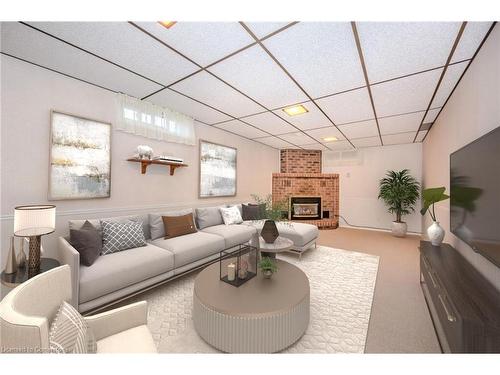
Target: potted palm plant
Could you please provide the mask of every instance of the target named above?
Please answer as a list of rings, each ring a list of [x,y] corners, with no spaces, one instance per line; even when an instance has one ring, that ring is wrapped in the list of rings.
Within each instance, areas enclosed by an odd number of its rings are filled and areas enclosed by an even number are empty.
[[[397,237],[404,237],[407,232],[407,226],[406,222],[402,221],[402,217],[415,211],[414,207],[420,195],[419,190],[421,185],[410,174],[408,168],[400,171],[388,171],[385,178],[380,180],[380,189],[378,199],[382,199],[388,207],[388,211],[396,216],[396,220],[392,222],[391,230],[393,235]]]
[[[440,246],[444,238],[445,232],[437,220],[434,207],[435,203],[446,200],[450,197],[445,193],[445,187],[439,187],[437,188],[430,188],[423,190],[422,194],[423,200],[423,206],[420,212],[423,216],[428,210],[433,222],[427,229],[427,234],[433,246]]]

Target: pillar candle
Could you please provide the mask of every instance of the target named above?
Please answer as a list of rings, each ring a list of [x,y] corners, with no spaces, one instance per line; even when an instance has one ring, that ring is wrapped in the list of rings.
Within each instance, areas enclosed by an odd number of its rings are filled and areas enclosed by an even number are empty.
[[[236,276],[236,266],[234,263],[230,263],[227,267],[228,275],[228,281],[234,281]]]

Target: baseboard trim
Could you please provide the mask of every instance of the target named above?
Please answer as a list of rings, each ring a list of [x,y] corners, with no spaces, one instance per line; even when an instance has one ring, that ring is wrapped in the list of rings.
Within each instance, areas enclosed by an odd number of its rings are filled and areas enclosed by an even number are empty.
[[[339,227],[346,228],[355,229],[366,230],[382,232],[386,232],[391,233],[391,229],[389,228],[383,228],[364,226],[355,226],[344,224],[339,224]],[[422,235],[422,232],[410,231],[406,233],[413,235]]]

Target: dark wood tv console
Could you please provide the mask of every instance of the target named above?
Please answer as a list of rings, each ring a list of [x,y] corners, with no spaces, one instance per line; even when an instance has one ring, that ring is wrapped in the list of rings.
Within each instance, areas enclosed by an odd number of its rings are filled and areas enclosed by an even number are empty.
[[[456,250],[451,246],[445,243],[437,247],[426,241],[420,241],[420,282],[441,347],[443,352],[460,353],[500,353],[500,292]]]

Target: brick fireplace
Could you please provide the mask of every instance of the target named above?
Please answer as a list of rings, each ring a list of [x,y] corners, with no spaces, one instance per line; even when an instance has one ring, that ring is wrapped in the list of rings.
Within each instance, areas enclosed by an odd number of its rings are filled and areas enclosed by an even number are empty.
[[[274,173],[272,181],[272,193],[274,201],[286,201],[288,205],[288,219],[314,224],[321,228],[337,228],[339,219],[335,216],[339,211],[339,174],[327,174],[321,173],[321,151],[311,150],[286,149],[280,151],[280,173]]]

